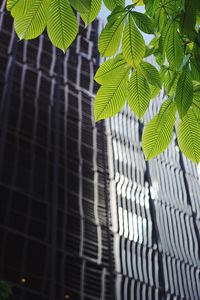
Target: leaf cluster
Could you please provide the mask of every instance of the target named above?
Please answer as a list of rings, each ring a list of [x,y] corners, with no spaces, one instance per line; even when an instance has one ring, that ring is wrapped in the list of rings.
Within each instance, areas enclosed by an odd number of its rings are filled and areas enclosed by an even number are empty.
[[[159,93],[162,87],[165,92],[165,98],[158,113],[144,128],[142,140],[143,150],[146,158],[150,159],[162,152],[167,148],[172,138],[177,111],[179,120],[177,129],[179,146],[185,155],[194,162],[200,162],[200,121],[199,116],[200,102],[200,31],[199,27],[200,5],[199,1],[173,0],[145,0],[145,14],[140,13],[135,10],[136,3],[123,8],[117,5],[108,18],[107,23],[99,38],[99,50],[102,55],[109,58],[98,70],[95,77],[96,81],[102,85],[95,98],[95,117],[97,121],[111,116],[120,111],[126,100],[132,110],[140,120],[144,116],[151,100]],[[155,34],[150,43],[146,46],[142,33]],[[151,65],[148,61],[148,56],[153,56],[155,63]],[[121,53],[117,54],[118,49],[122,49]]]
[[[57,47],[64,51],[69,47],[76,37],[78,32],[78,25],[76,15],[76,11],[79,12],[86,25],[90,24],[97,16],[101,8],[102,0],[79,0],[81,1],[73,0],[7,0],[7,8],[11,13],[14,18],[14,26],[17,34],[20,40],[23,39],[29,40],[38,37],[46,29],[51,42]]]
[[[157,114],[144,128],[142,140],[142,146],[146,158],[151,159],[166,149],[171,141],[175,122],[178,117],[178,143],[183,153],[194,162],[200,162],[200,0],[133,0],[132,4],[125,6],[125,0],[104,0],[104,3],[111,12],[99,37],[98,46],[100,54],[108,59],[99,67],[94,79],[101,85],[96,96],[94,106],[94,113],[96,121],[110,117],[118,113],[127,100],[131,109],[139,119],[143,118],[151,100],[159,94],[161,89],[164,89],[165,98]],[[15,29],[20,39],[31,39],[41,34],[46,27],[49,37],[53,44],[63,50],[67,49],[77,35],[78,29],[75,12],[78,12],[87,26],[97,17],[103,0],[7,0],[7,6],[14,18]],[[146,45],[143,34],[149,34],[153,37],[150,43]],[[136,5],[144,5],[146,13],[139,13],[136,9]],[[149,63],[148,57],[152,56],[154,60],[154,64]]]

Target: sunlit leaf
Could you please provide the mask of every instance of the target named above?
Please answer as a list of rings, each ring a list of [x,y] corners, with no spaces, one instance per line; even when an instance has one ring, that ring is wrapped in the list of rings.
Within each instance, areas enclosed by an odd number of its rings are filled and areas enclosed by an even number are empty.
[[[173,96],[175,93],[177,87],[177,83],[179,78],[179,73],[175,71],[173,71],[168,68],[166,68],[165,74],[163,78],[162,79],[164,85],[165,91],[168,96]]]
[[[161,90],[160,89],[158,86],[149,85],[150,91],[151,91],[151,95],[150,98],[152,99],[158,96]]]
[[[89,11],[85,13],[80,12],[80,14],[85,23],[86,27],[88,25],[97,17],[99,13],[101,8],[102,0],[90,0],[90,7]]]
[[[130,70],[129,66],[128,70],[124,70],[118,74],[115,78],[106,85],[104,85],[99,89],[95,98],[94,108],[95,120],[98,121],[112,116],[119,112],[124,104],[126,100],[127,96],[128,78]]]
[[[168,20],[163,29],[161,32],[159,40],[159,48],[160,52],[164,54],[165,53],[168,46],[169,33],[170,29],[172,26],[172,21],[170,20]]]
[[[149,104],[151,97],[151,92],[147,81],[144,75],[139,70],[135,70],[137,71],[134,71],[130,79],[130,80],[128,88],[128,103],[132,111],[136,114],[139,119],[141,119],[145,112]]]
[[[133,12],[131,13],[133,17],[136,24],[140,30],[146,33],[153,34],[154,32],[154,27],[155,27],[151,19],[144,14],[134,11],[131,11]]]
[[[78,30],[78,26],[76,18],[69,3],[65,0],[55,0],[51,2],[49,9],[47,24],[47,27],[48,35],[53,44],[55,45],[62,50],[65,51],[70,45],[75,38],[77,34]]]
[[[175,99],[175,102],[180,116],[182,119],[190,107],[192,103],[193,93],[193,88],[192,81],[189,69],[187,68],[185,68],[180,76],[178,81],[177,84]]]
[[[74,0],[69,0],[70,3],[78,12],[83,13],[87,13],[85,14],[89,13],[91,6],[91,0],[78,0],[80,1]]]
[[[193,108],[190,108],[187,113],[182,120],[179,121],[178,128],[178,143],[181,150],[185,155],[185,156],[191,160],[196,163],[200,162],[200,121],[197,117]]]
[[[112,78],[119,76],[119,73],[124,71],[130,69],[130,67],[124,59],[121,53],[114,58],[108,60],[101,65],[97,71],[95,75],[95,80],[100,84],[106,84],[111,81],[114,79]]]
[[[32,39],[38,36],[43,32],[45,28],[47,23],[47,19],[49,8],[50,0],[29,0],[25,9],[25,13],[22,15],[16,15],[14,23],[14,26],[17,34],[20,39]],[[14,9],[18,8],[15,5]]]
[[[143,6],[144,5],[144,1],[142,0],[132,0],[133,4],[136,4],[136,6]]]
[[[180,67],[183,60],[184,52],[183,45],[181,39],[178,34],[177,29],[177,25],[174,23],[172,23],[172,24],[169,28],[166,47],[166,54],[170,67],[174,70],[178,70]]]
[[[149,83],[160,88],[161,88],[161,82],[159,73],[157,69],[151,64],[147,62],[141,62],[141,63],[138,67],[138,68],[143,74]]]
[[[125,60],[131,65],[135,67],[141,62],[145,54],[145,43],[143,38],[141,34],[135,25],[132,17],[129,14],[128,22],[125,28],[122,41],[122,50]]]
[[[145,127],[143,132],[142,141],[142,145],[143,149],[146,159],[151,159],[164,151],[168,146],[170,142],[172,137],[174,124],[175,122],[175,118],[176,108],[174,102],[170,100],[166,100],[161,107],[161,108],[159,112]]]
[[[111,26],[108,22],[107,24],[101,33],[99,39],[98,44],[99,52],[104,56],[108,57],[114,55],[118,49],[120,44],[122,32],[123,31],[125,18],[124,14],[117,18]]]
[[[9,11],[13,10],[11,9],[21,0],[7,0],[7,10]]]
[[[125,3],[125,0],[104,0],[104,3],[107,8],[112,11],[116,6],[120,6],[124,7]]]

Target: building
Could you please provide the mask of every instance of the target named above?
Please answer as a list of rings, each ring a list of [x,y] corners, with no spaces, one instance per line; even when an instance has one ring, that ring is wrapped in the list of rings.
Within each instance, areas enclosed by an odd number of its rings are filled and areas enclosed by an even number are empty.
[[[44,35],[33,41],[18,42],[12,27],[12,19],[5,10],[5,0],[2,1],[0,13],[0,152],[0,277],[14,283],[12,300],[58,300],[62,299],[83,300],[109,300],[200,299],[200,261],[199,256],[200,234],[200,220],[199,177],[196,166],[184,158],[178,148],[175,134],[169,149],[152,161],[145,162],[141,149],[141,131],[143,126],[125,106],[121,113],[105,122],[95,124],[93,118],[93,97],[98,87],[93,80],[93,76],[99,64],[97,47],[98,23],[96,22],[85,31],[80,24],[80,34],[66,55],[55,49]],[[145,123],[156,112],[160,101],[153,101],[144,119]]]
[[[92,79],[98,64],[96,44],[97,38],[97,22],[87,30],[80,29],[81,33],[65,56],[54,48],[44,35],[31,42],[18,42],[12,27],[12,19],[5,10],[5,1],[2,2],[0,20],[0,38],[1,42],[0,59],[1,69],[0,89],[1,93],[0,158],[0,276],[16,284],[13,299],[69,299],[111,299],[110,284],[111,233],[108,227],[110,220],[104,195],[107,193],[105,183],[108,170],[105,166],[106,142],[103,123],[96,127],[92,115],[92,97],[97,88]]]
[[[114,117],[107,121],[107,132],[109,153],[113,152],[114,160],[111,156],[109,161],[112,223],[113,238],[116,278],[116,300],[143,299],[168,299],[200,299],[200,261],[199,257],[200,235],[200,225],[199,218],[200,214],[199,177],[196,166],[184,158],[177,145],[175,132],[170,146],[165,152],[149,162],[145,161],[141,148],[141,132],[144,125],[137,120],[126,106],[123,111]],[[149,110],[145,115],[144,122],[146,122],[154,115],[161,104],[159,98],[151,103]],[[135,128],[131,132],[130,128]]]

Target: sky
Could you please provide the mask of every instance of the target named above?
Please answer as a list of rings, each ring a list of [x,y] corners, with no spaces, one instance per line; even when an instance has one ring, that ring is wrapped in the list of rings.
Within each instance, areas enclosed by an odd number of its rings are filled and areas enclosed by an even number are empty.
[[[106,21],[107,16],[110,14],[110,11],[103,5],[101,10],[99,16],[101,19]],[[146,43],[149,43],[150,41],[153,37],[154,36],[142,33],[144,37]],[[139,12],[144,12],[144,6],[139,6],[135,7],[138,9],[135,9]],[[132,4],[133,2],[129,0],[130,1],[126,1],[126,5]]]

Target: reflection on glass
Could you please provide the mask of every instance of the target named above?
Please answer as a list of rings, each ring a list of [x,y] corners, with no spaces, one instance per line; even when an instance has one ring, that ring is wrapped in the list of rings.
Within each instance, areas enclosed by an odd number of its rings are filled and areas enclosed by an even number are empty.
[[[158,184],[157,180],[153,180],[152,182],[152,186],[150,187],[151,197],[153,199],[157,199],[158,195]]]
[[[124,209],[123,214],[124,212],[123,216],[124,214],[124,237],[127,238],[128,238],[129,231],[128,224],[128,213],[126,209]]]
[[[137,215],[137,214],[129,212],[121,207],[118,208],[119,224],[119,235],[139,243],[142,244],[145,238],[147,230],[147,219]]]

